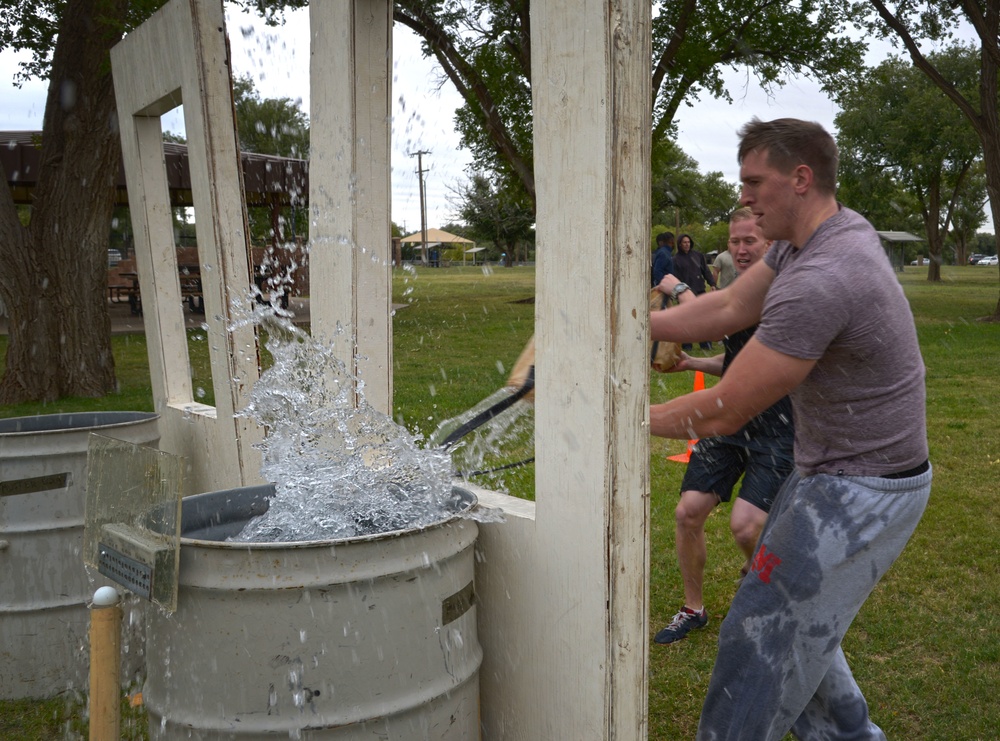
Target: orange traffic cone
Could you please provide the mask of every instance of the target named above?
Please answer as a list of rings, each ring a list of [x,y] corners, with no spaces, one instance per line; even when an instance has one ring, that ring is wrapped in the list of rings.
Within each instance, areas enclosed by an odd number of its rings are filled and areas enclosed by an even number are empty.
[[[684,453],[667,457],[668,460],[684,463],[688,463],[693,448],[698,441],[696,438],[688,441],[686,449]],[[694,391],[704,390],[705,386],[704,379],[704,373],[696,370],[694,380]]]

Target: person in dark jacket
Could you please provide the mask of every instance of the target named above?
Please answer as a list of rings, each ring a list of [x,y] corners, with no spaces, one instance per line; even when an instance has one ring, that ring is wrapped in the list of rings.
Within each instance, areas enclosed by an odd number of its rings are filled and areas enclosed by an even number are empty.
[[[653,252],[651,274],[651,287],[657,287],[664,277],[669,274],[673,274],[673,259],[672,255],[674,246],[674,234],[671,232],[663,232],[656,236],[657,249]]]
[[[680,281],[688,286],[694,295],[700,295],[706,292],[706,283],[714,288],[717,286],[703,254],[694,249],[694,242],[690,235],[682,234],[678,241],[678,251],[674,259],[674,268],[672,272]],[[712,349],[712,342],[702,342],[699,346],[703,349]],[[690,349],[691,345],[685,345],[683,349]]]

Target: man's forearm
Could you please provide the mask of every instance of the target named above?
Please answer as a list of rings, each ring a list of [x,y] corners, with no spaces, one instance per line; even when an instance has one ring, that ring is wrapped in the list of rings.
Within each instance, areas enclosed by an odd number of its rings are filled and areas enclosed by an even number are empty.
[[[679,439],[695,439],[736,433],[746,421],[718,405],[718,399],[711,390],[692,393],[661,404],[650,405],[650,433],[660,437]]]
[[[651,313],[650,323],[651,339],[655,341],[692,342],[711,341],[759,323],[764,298],[773,276],[773,271],[761,262],[752,267],[738,280],[724,290],[701,294],[696,302],[682,303],[676,307],[664,311]]]
[[[744,327],[736,326],[726,329],[731,324],[740,325],[740,319],[737,315],[728,320],[726,302],[718,299],[722,293],[705,294],[696,297],[691,295],[688,300],[683,300],[684,294],[676,307],[650,313],[650,336],[653,341],[692,342],[712,341]]]

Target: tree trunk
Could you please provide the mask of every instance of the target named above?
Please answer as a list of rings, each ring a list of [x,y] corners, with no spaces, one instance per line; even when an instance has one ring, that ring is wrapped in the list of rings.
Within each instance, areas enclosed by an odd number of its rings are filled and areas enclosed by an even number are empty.
[[[955,235],[956,239],[955,243],[956,249],[956,264],[961,265],[967,265],[967,244],[965,234],[960,232]]]
[[[106,292],[108,239],[115,198],[115,180],[122,162],[108,52],[121,33],[110,28],[109,14],[124,18],[124,1],[70,0],[65,7],[54,52],[43,126],[42,154],[29,227],[18,224],[12,202],[2,204],[0,258],[5,268],[0,288],[10,319],[6,370],[0,382],[0,403],[49,401],[68,396],[99,397],[115,390],[116,384]]]
[[[925,193],[927,204],[924,209],[924,224],[927,235],[928,249],[928,273],[927,280],[931,282],[941,282],[941,273],[940,269],[943,237],[940,230],[940,178],[934,178],[928,185]]]
[[[981,128],[976,130],[982,140],[987,189],[994,226],[995,238],[995,252],[1000,255],[1000,140],[1000,108],[997,95],[998,65],[991,55],[983,47],[981,66],[980,84]],[[1000,295],[998,295],[998,302],[988,320],[994,322],[1000,322]],[[994,15],[992,28],[995,38],[996,30],[996,20]]]
[[[995,237],[995,252],[1000,255],[1000,143],[995,139],[989,140],[984,137],[984,158],[988,193],[990,204],[990,209],[994,224]],[[994,322],[1000,322],[1000,296],[998,296],[998,302],[988,320]]]

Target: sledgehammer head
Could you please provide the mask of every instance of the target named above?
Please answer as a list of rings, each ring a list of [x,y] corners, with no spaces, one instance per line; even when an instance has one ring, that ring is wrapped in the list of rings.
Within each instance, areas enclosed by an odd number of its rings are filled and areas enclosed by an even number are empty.
[[[678,343],[662,341],[652,341],[650,351],[650,363],[652,368],[659,372],[667,372],[679,361],[682,349]],[[649,308],[651,312],[667,309],[667,296],[661,292],[657,288],[653,288],[650,293]]]

